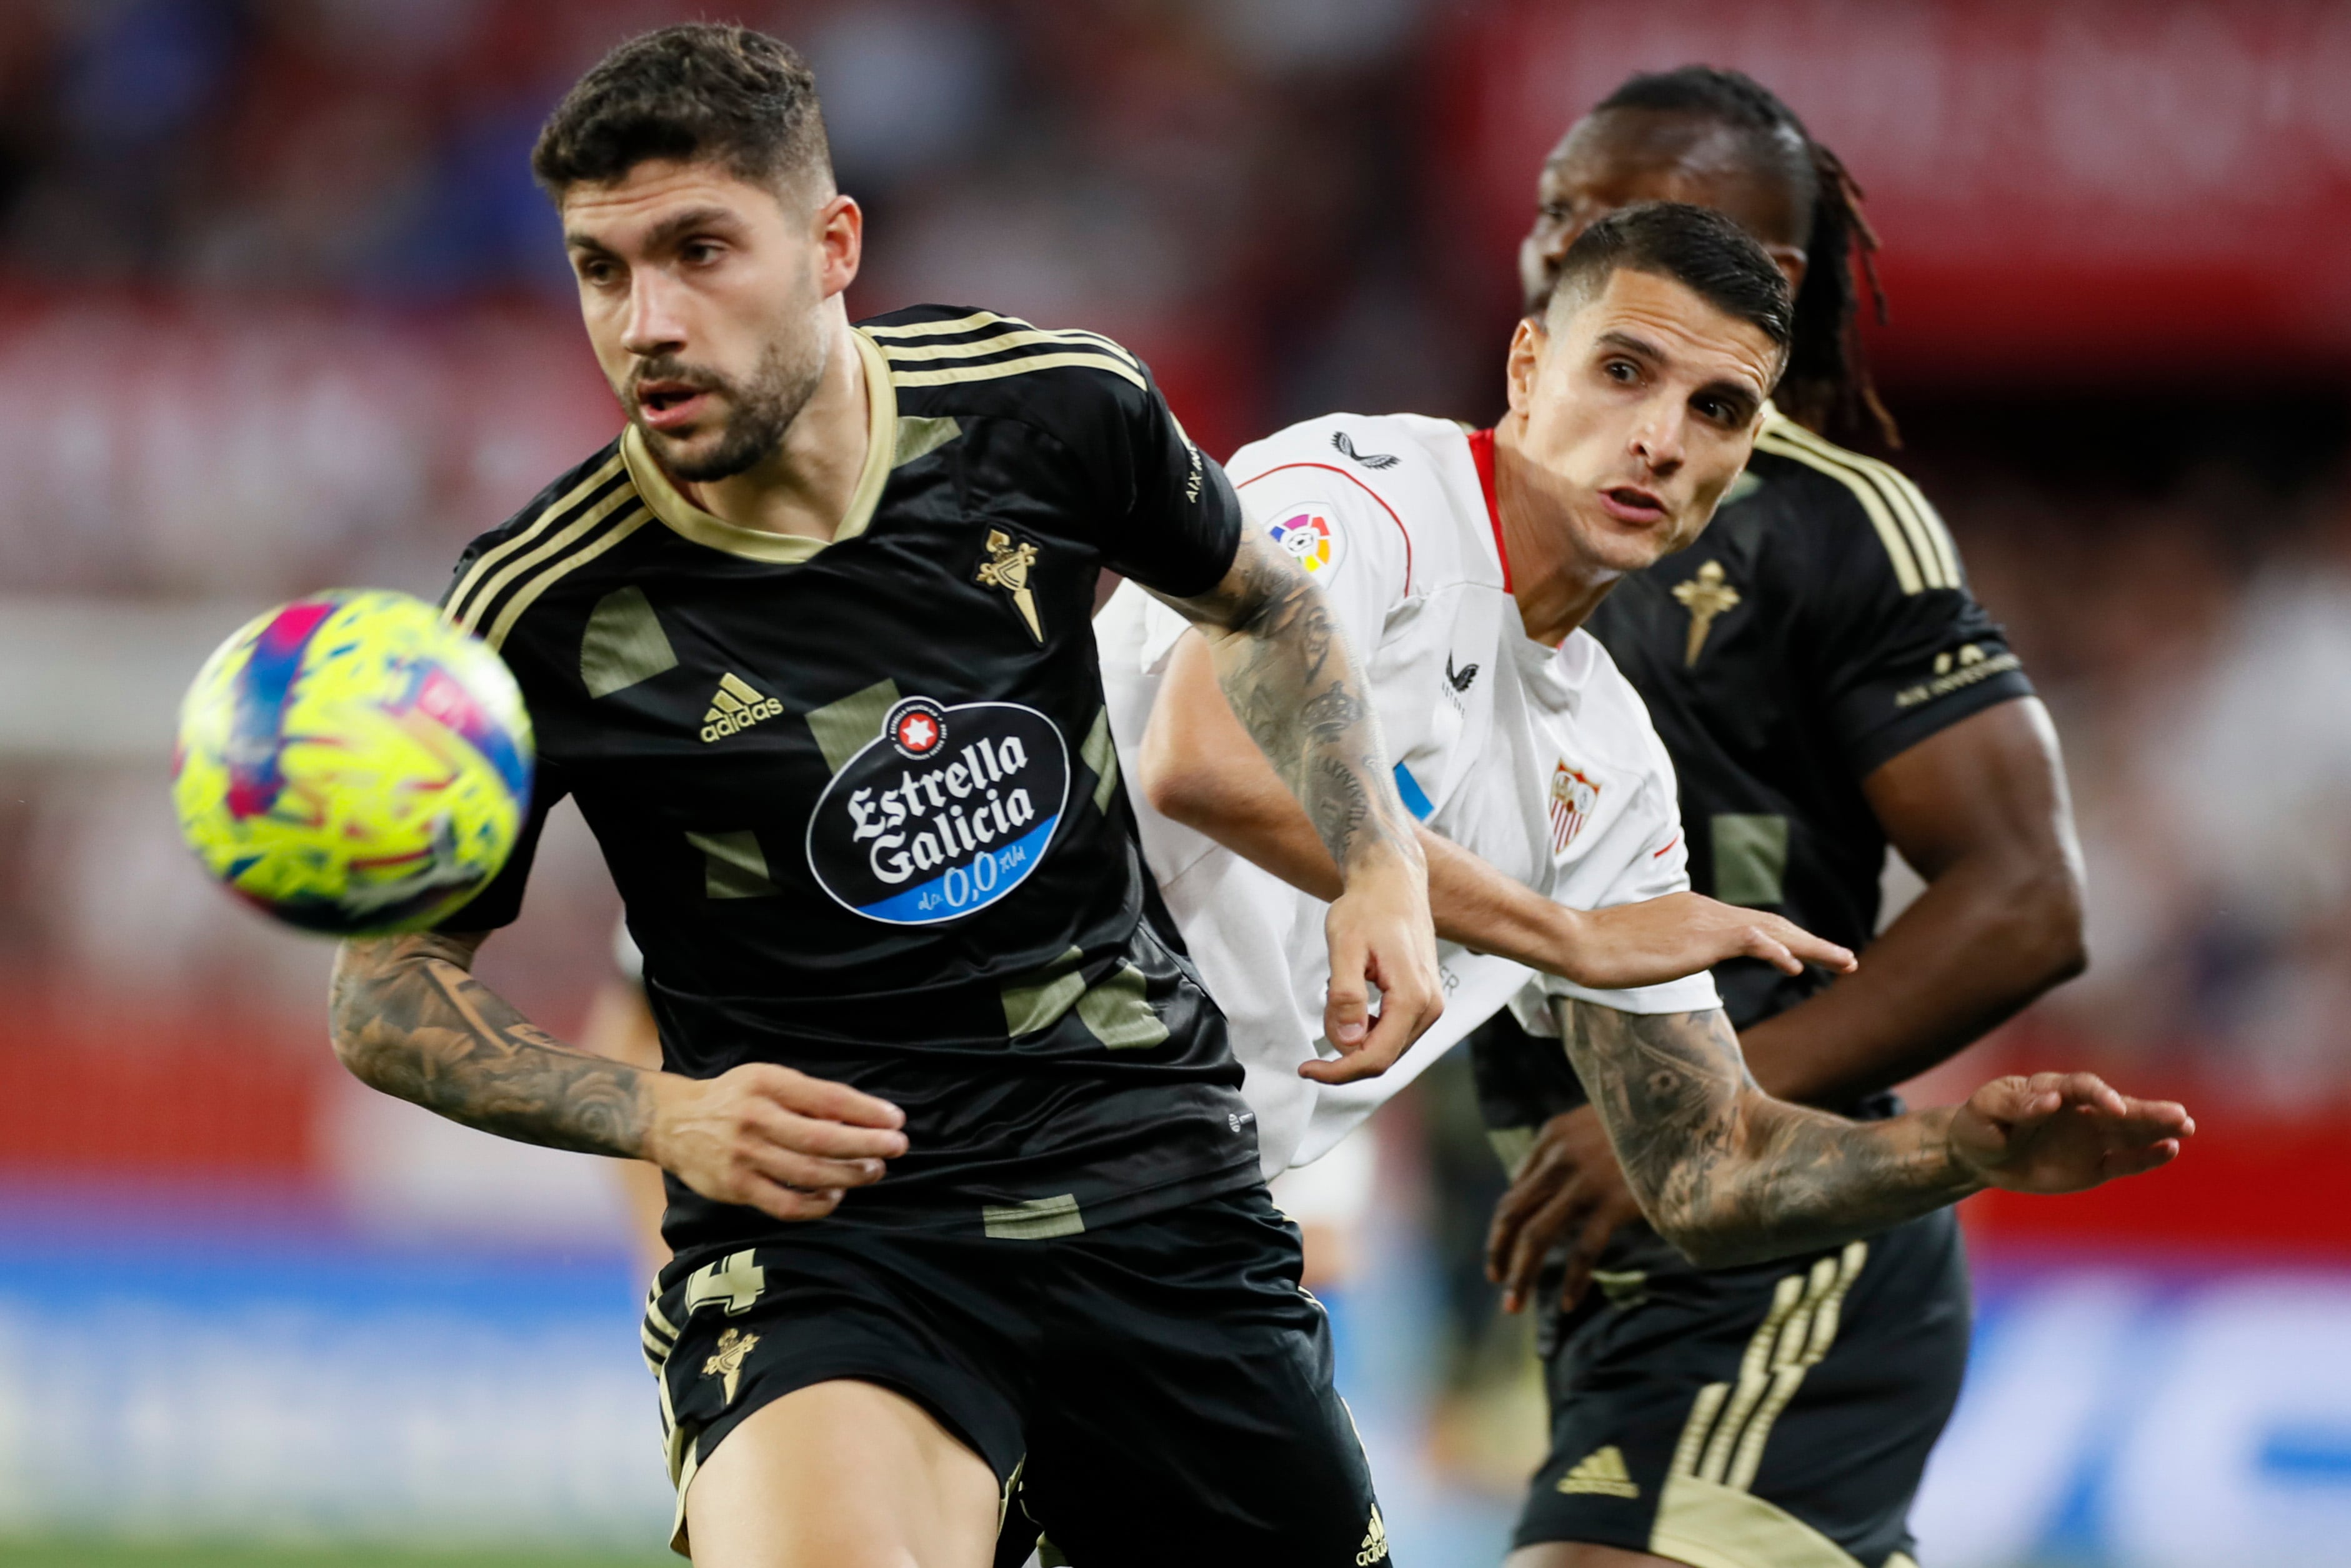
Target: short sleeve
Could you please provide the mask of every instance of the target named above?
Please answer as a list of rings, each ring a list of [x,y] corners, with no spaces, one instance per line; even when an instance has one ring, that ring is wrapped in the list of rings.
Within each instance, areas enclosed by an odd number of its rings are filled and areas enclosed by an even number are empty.
[[[542,759],[534,773],[532,800],[513,849],[501,871],[481,893],[436,924],[440,929],[465,932],[491,931],[512,924],[519,915],[531,864],[549,813],[569,791],[558,769]]]
[[[1235,455],[1232,468],[1248,527],[1258,528],[1301,566],[1323,594],[1359,654],[1366,659],[1380,643],[1388,613],[1410,593],[1410,551],[1406,533],[1397,515],[1377,493],[1320,463],[1287,462],[1275,441],[1252,444]]]
[[[2000,627],[1973,598],[1944,525],[1915,486],[1886,469],[1869,512],[1858,492],[1845,496],[1844,525],[1821,542],[1823,556],[1805,602],[1802,642],[1815,652],[1817,686],[1834,735],[1852,773],[1858,778],[1940,730],[1985,708],[2032,693],[2032,687]]]
[[[1113,435],[1113,514],[1102,534],[1102,553],[1110,569],[1174,598],[1190,598],[1213,589],[1228,572],[1238,550],[1242,523],[1240,506],[1222,468],[1197,450],[1145,371],[1135,387],[1120,386]]]
[[[468,933],[495,930],[512,924],[518,916],[530,869],[549,812],[569,792],[558,767],[541,754],[534,765],[532,796],[513,848],[500,872],[482,892],[436,924],[438,929]],[[440,602],[444,611],[490,539],[497,536],[486,536],[474,542],[462,556]]]

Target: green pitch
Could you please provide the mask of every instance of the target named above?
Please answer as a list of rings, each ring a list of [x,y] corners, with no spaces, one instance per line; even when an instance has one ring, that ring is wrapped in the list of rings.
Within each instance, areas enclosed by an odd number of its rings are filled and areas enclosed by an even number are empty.
[[[413,1549],[350,1545],[298,1545],[234,1542],[139,1542],[75,1540],[14,1542],[0,1540],[0,1568],[660,1568],[665,1564],[683,1568],[683,1560],[661,1552],[623,1555],[537,1551],[516,1547],[494,1549]]]

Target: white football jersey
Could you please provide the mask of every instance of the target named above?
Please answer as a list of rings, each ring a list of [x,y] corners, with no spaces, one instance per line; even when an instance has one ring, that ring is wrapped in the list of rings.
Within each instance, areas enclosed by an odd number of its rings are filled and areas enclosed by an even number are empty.
[[[1639,698],[1596,640],[1579,630],[1556,650],[1528,638],[1517,611],[1491,498],[1491,435],[1419,415],[1338,415],[1305,422],[1243,448],[1227,466],[1251,519],[1300,561],[1324,591],[1364,664],[1404,803],[1432,829],[1532,888],[1573,908],[1600,908],[1687,889],[1673,768]],[[1639,990],[1596,992],[1450,943],[1438,946],[1447,1009],[1439,1022],[1382,1077],[1333,1088],[1298,1077],[1302,1061],[1336,1053],[1321,1034],[1329,964],[1322,926],[1327,906],[1200,834],[1162,817],[1132,790],[1148,860],[1209,990],[1227,1016],[1269,1175],[1315,1158],[1517,993],[1572,995],[1635,1013],[1705,1010],[1719,1005],[1708,974]],[[1186,623],[1130,584],[1121,588],[1095,622],[1114,738],[1130,758],[1140,743],[1166,661]]]

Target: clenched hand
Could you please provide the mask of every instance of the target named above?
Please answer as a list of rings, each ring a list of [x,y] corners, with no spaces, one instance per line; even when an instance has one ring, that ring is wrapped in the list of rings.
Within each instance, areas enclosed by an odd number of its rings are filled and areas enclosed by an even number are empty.
[[[1560,1292],[1562,1308],[1572,1308],[1582,1299],[1605,1246],[1619,1229],[1644,1218],[1596,1112],[1586,1104],[1551,1118],[1538,1132],[1535,1143],[1495,1210],[1487,1244],[1487,1270],[1489,1281],[1503,1287],[1503,1311],[1515,1313],[1527,1306],[1547,1257],[1563,1242],[1567,1243],[1566,1275]]]
[[[1323,1035],[1343,1053],[1335,1060],[1317,1058],[1300,1066],[1301,1076],[1332,1085],[1376,1076],[1392,1065],[1442,1014],[1443,1001],[1424,868],[1418,857],[1389,852],[1355,870],[1325,918],[1331,970]],[[1379,987],[1382,1009],[1375,1019],[1369,1015],[1368,985]]]
[[[643,1141],[643,1154],[706,1198],[750,1207],[786,1222],[820,1218],[837,1207],[847,1189],[881,1180],[886,1160],[904,1153],[904,1113],[893,1104],[837,1082],[818,1079],[776,1064],[753,1062],[737,1067],[712,1080],[697,1080],[667,1073],[654,1077],[654,1112]]]

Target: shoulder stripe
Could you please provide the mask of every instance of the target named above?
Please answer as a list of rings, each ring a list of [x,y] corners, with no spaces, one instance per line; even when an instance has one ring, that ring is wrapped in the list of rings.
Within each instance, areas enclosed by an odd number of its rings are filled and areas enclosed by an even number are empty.
[[[914,361],[976,358],[1041,344],[1095,350],[1134,369],[1138,362],[1114,345],[1088,334],[1053,332],[1040,329],[1011,330],[982,339],[956,342],[912,345],[884,342],[880,345],[893,361]]]
[[[499,649],[524,611],[559,579],[618,545],[653,518],[652,513],[641,502],[622,513],[617,522],[589,542],[557,560],[517,589],[482,637],[493,650]]]
[[[1765,432],[1782,444],[1771,448],[1834,476],[1861,494],[1864,483],[1875,491],[1908,541],[1925,588],[1955,588],[1959,585],[1955,552],[1938,518],[1921,493],[1894,466],[1843,449],[1791,422],[1780,421]]]
[[[1142,389],[1147,386],[1142,375],[1127,364],[1096,351],[1044,353],[993,361],[924,370],[902,369],[893,361],[891,379],[895,385],[917,387],[987,380],[1061,367],[1084,367],[1116,374]]]
[[[1955,546],[1938,511],[1906,473],[1890,465],[1883,465],[1886,472],[1912,503],[1918,516],[1925,524],[1940,560],[1947,587],[1959,588],[1964,584]]]
[[[615,512],[640,502],[633,486],[623,484],[574,517],[571,521],[536,548],[507,563],[475,593],[462,612],[452,617],[460,627],[479,634],[492,606],[511,583],[551,558],[561,557]]]
[[[1880,491],[1865,477],[1782,437],[1775,428],[1760,434],[1755,444],[1759,450],[1799,461],[1842,482],[1852,491],[1868,517],[1893,565],[1899,586],[1906,595],[1918,593],[1927,584],[1904,526],[1896,521]]]
[[[570,515],[599,489],[619,476],[624,465],[617,450],[612,456],[567,494],[541,512],[538,517],[498,546],[483,552],[449,596],[444,618],[462,622],[469,595],[501,561],[528,545],[536,538]]]
[[[888,325],[861,325],[858,329],[877,340],[922,337],[972,331],[996,323],[1013,319],[990,311],[980,310],[963,317],[942,320]]]
[[[1297,468],[1315,468],[1336,474],[1369,495],[1387,514],[1397,528],[1405,541],[1405,594],[1408,597],[1412,590],[1413,549],[1412,536],[1395,509],[1384,498],[1356,476],[1334,465],[1315,462],[1296,462],[1275,465],[1234,484],[1237,491],[1277,473]]]
[[[1959,587],[1955,556],[1940,523],[1920,492],[1893,465],[1843,449],[1791,421],[1779,428],[1786,438],[1827,460],[1865,475],[1875,483],[1904,526],[1917,553],[1928,587]]]
[[[987,337],[975,337],[952,348],[977,354],[992,346],[1010,347],[1019,342],[1046,340],[1098,346],[1140,370],[1140,360],[1108,336],[1082,329],[1040,329],[1025,319],[984,310],[949,320],[861,329],[887,352],[914,358],[937,357],[931,350],[898,342],[894,340],[987,332]]]

